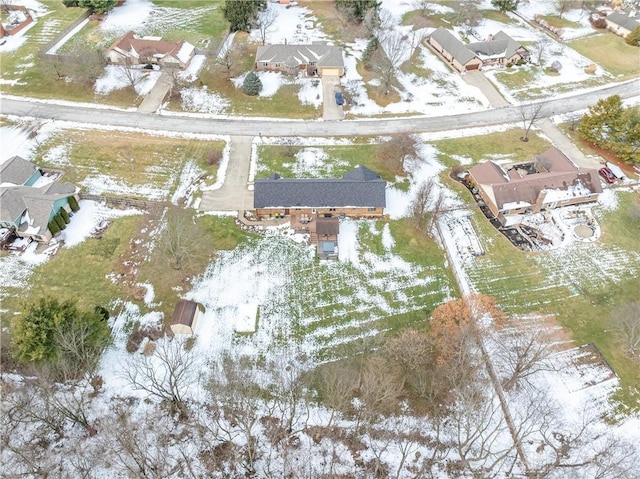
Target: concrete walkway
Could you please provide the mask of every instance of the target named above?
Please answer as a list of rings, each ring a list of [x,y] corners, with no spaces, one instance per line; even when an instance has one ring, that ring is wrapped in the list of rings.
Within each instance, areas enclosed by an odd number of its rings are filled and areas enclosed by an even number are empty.
[[[465,73],[462,77],[469,85],[476,87],[484,94],[493,108],[499,108],[511,105],[507,101],[490,81],[486,78],[482,72],[477,70],[475,71],[470,71]]]
[[[240,211],[253,209],[253,191],[248,189],[248,181],[253,137],[247,136],[232,136],[230,142],[230,154],[225,177],[222,187],[216,190],[203,191],[203,195],[198,209],[204,211]]]
[[[172,81],[170,73],[164,71],[158,79],[152,89],[146,96],[138,108],[138,112],[145,113],[153,113],[157,111],[163,103],[164,99],[172,85]]]
[[[335,92],[340,90],[340,78],[337,76],[324,75],[321,79],[323,92],[323,120],[342,120],[344,116],[343,107],[336,104],[335,99]]]
[[[598,159],[585,156],[572,142],[550,119],[545,118],[538,121],[537,125],[553,144],[578,166],[588,168],[598,168],[602,167]]]

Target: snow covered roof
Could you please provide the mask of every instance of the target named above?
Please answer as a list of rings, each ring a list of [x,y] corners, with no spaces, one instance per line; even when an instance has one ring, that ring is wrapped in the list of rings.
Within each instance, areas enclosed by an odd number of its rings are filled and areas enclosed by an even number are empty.
[[[257,50],[256,57],[256,62],[284,63],[290,65],[292,61],[295,61],[295,66],[300,65],[309,64],[309,62],[316,62],[317,66],[326,67],[344,67],[343,50],[335,46],[317,43],[308,45],[302,45],[284,44],[260,46]]]
[[[530,160],[531,165],[536,165],[537,169],[522,175],[515,174],[511,175],[507,174],[503,168],[491,161],[477,165],[471,168],[469,172],[475,183],[495,205],[498,210],[506,210],[509,205],[535,204],[542,190],[546,189],[547,193],[543,201],[547,203],[560,200],[554,197],[566,199],[587,196],[603,192],[596,169],[587,168],[579,168],[559,150],[552,148]],[[526,164],[513,165],[514,168]]]
[[[321,207],[386,207],[385,181],[378,175],[365,167],[361,166],[337,179],[293,179],[283,178],[278,175],[273,175],[269,178],[256,180],[254,187],[254,208]]]
[[[187,64],[195,52],[195,47],[191,44],[183,40],[177,43],[167,41],[159,38],[161,37],[148,37],[138,38],[133,31],[129,31],[124,35],[120,37],[105,51],[105,55],[114,50],[127,53],[137,58],[142,54],[148,57],[153,56],[161,58],[169,55],[173,55],[183,63]]]

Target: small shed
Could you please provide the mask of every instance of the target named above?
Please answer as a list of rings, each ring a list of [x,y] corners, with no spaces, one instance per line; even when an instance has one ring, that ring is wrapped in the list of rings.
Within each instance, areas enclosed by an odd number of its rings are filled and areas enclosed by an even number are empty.
[[[335,217],[318,217],[316,221],[316,232],[318,239],[318,246],[317,251],[320,259],[337,259],[338,257],[339,218],[334,216]]]
[[[204,312],[204,307],[199,303],[189,300],[179,300],[175,307],[170,327],[174,334],[186,334],[193,335],[199,318],[200,314]]]

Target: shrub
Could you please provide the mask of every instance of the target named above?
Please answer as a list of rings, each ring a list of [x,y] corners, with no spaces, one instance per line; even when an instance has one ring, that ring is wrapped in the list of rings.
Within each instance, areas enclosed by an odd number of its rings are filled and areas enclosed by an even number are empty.
[[[628,45],[635,46],[640,46],[640,26],[639,26],[629,33],[625,39],[625,41]]]
[[[373,56],[379,45],[379,40],[374,35],[369,41],[362,55],[362,62],[367,68],[371,67],[370,63]]]
[[[516,64],[517,66],[521,66],[525,64],[526,63],[524,59],[519,59]]]
[[[222,151],[215,149],[211,149],[207,151],[206,156],[206,163],[208,166],[212,166],[217,165],[219,164],[222,158]]]
[[[69,224],[70,222],[70,218],[68,213],[64,208],[60,208],[59,213],[66,224]]]
[[[71,209],[74,213],[78,211],[80,208],[79,203],[78,205],[77,199],[73,196],[72,196],[68,198],[68,202]]]
[[[60,230],[60,229],[54,219],[52,219],[48,224],[48,228],[51,233],[51,234],[55,236]]]
[[[63,219],[59,212],[58,214],[57,214],[53,217],[54,220],[58,226],[60,230],[64,230],[66,228],[66,224]]]
[[[249,72],[246,76],[243,83],[243,88],[244,92],[248,95],[254,96],[259,94],[262,89],[262,85],[261,81],[255,72]]]

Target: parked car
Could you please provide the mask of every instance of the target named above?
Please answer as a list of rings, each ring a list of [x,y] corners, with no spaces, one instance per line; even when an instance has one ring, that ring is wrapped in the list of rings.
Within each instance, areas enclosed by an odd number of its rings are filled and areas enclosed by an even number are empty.
[[[616,177],[609,168],[605,167],[599,169],[599,174],[609,183],[613,183],[615,182],[617,178]]]
[[[344,104],[344,100],[343,96],[341,92],[336,92],[335,95],[335,99],[336,103],[338,106],[342,106]]]

